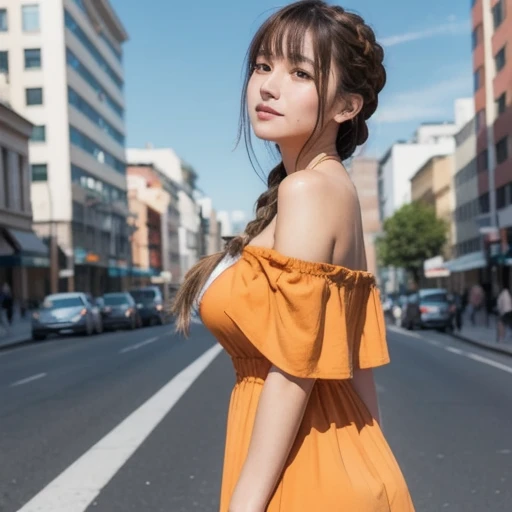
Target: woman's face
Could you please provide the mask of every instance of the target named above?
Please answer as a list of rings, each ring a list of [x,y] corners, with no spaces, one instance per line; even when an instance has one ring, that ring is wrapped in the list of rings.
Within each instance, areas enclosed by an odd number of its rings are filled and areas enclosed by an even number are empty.
[[[287,59],[267,58],[261,55],[257,58],[255,68],[248,82],[247,95],[247,103],[251,124],[256,136],[261,139],[274,142],[278,144],[297,144],[302,146],[309,138],[313,132],[317,121],[319,99],[314,79],[313,50],[310,34],[306,34],[303,49],[303,61],[295,65]],[[332,91],[331,83],[328,91]]]

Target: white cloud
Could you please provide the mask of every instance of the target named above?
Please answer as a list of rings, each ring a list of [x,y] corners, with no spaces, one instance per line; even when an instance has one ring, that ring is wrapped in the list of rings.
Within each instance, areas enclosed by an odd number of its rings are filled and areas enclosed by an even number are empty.
[[[470,24],[469,20],[460,21],[450,20],[449,23],[442,24],[418,31],[413,31],[386,37],[379,39],[379,42],[385,46],[389,47],[413,41],[431,38],[440,35],[450,35],[469,34],[470,28]]]
[[[467,96],[471,89],[471,76],[467,74],[461,74],[440,81],[422,88],[397,93],[383,99],[374,117],[377,123],[387,124],[411,121],[445,120],[453,117],[453,103],[448,111],[446,105],[449,100]]]

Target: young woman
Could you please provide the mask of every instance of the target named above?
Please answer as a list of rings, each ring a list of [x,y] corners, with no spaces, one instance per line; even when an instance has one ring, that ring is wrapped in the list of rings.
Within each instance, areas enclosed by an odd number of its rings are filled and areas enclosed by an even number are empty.
[[[381,305],[373,276],[367,273],[359,203],[356,191],[342,163],[368,138],[367,119],[376,111],[378,94],[386,83],[382,48],[376,43],[374,34],[359,16],[317,0],[293,3],[271,16],[256,33],[248,53],[248,68],[242,103],[242,126],[249,142],[248,118],[256,137],[276,143],[283,161],[268,174],[268,189],[257,200],[255,220],[249,223],[244,234],[230,241],[224,253],[204,258],[187,275],[174,304],[179,330],[187,332],[192,307],[197,304],[203,321],[232,357],[237,380],[230,400],[220,512],[411,512],[413,507],[404,478],[380,430],[377,398],[371,368],[389,362]]]

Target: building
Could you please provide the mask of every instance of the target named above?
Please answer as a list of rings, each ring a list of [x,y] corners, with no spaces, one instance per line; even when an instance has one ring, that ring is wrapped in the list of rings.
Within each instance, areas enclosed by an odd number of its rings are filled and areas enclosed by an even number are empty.
[[[454,136],[457,130],[455,123],[448,123],[432,124],[428,123],[420,126],[410,142],[400,141],[393,144],[379,162],[378,177],[379,217],[381,222],[390,216],[403,205],[410,202],[411,198],[410,179],[432,156],[453,154],[455,147]]]
[[[512,241],[512,55],[512,2],[505,0],[474,0],[472,4],[474,92],[477,165],[479,205],[480,209],[479,227],[492,231],[498,229],[502,232],[495,236],[502,241],[501,253],[510,256],[510,245]]]
[[[200,256],[210,255],[220,251],[223,249],[223,242],[221,236],[222,227],[216,211],[213,207],[213,202],[211,198],[197,195],[196,201],[200,208],[201,225],[200,238],[200,248],[199,252]]]
[[[200,247],[199,248],[201,226],[200,209],[194,197],[194,193],[196,189],[197,174],[191,167],[184,164],[171,148],[153,148],[150,143],[146,148],[127,148],[127,157],[129,162],[141,164],[150,164],[156,167],[168,178],[175,182],[178,187],[178,205],[180,221],[179,234],[179,245],[181,280],[185,274],[199,259]]]
[[[0,9],[0,63],[0,89],[14,108],[34,124],[29,151],[32,173],[32,200],[35,231],[46,238],[54,226],[59,249],[64,256],[64,268],[60,268],[60,282],[52,281],[50,289],[76,289],[98,293],[121,286],[115,275],[118,269],[126,266],[129,255],[127,220],[128,213],[126,187],[123,56],[122,45],[127,39],[127,33],[107,0],[55,0],[51,2],[32,2],[20,4],[17,0],[4,0]]]
[[[375,244],[376,237],[381,233],[381,223],[379,217],[379,204],[377,191],[378,187],[378,161],[372,158],[356,157],[352,159],[349,170],[352,180],[357,190],[361,207],[366,256],[368,271],[378,276],[377,259]]]
[[[180,224],[179,203],[179,188],[178,184],[166,176],[152,164],[129,164],[127,169],[128,177],[128,191],[130,211],[132,215],[133,234],[131,240],[133,258],[132,263],[131,277],[149,278],[163,272],[171,272],[171,285],[180,283],[181,275],[179,245],[179,228]]]
[[[14,298],[24,304],[31,300],[41,300],[45,293],[44,284],[49,278],[49,247],[32,232],[32,210],[30,196],[30,172],[28,160],[28,141],[33,129],[32,124],[5,105],[0,102],[0,287],[6,282],[10,286]]]
[[[445,221],[447,226],[451,226],[453,206],[452,201],[452,188],[454,160],[454,155],[446,155],[442,156],[433,156],[419,169],[411,179],[411,200],[425,203],[434,207],[437,217]],[[449,230],[446,244],[442,256],[446,259],[451,258],[452,239],[451,230]]]

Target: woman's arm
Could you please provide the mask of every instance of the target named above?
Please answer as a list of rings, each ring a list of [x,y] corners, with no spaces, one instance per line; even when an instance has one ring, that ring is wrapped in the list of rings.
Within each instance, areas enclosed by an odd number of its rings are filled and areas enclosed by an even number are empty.
[[[273,366],[263,387],[258,406],[247,458],[245,462],[230,504],[229,512],[263,512],[277,483],[285,464],[299,427],[314,383],[314,379],[304,379],[292,377]]]

